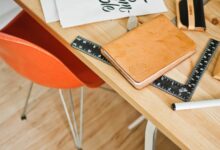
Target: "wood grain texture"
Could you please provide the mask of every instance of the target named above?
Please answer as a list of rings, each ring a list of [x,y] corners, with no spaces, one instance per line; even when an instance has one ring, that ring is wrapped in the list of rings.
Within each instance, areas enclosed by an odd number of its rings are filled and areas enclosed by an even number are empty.
[[[170,105],[174,102],[180,102],[179,100],[151,86],[149,86],[141,90],[134,89],[114,68],[103,63],[72,48],[70,44],[77,35],[80,35],[101,45],[103,45],[119,37],[126,32],[126,19],[102,22],[66,29],[61,28],[59,22],[48,24],[45,23],[39,0],[16,0],[26,11],[61,42],[73,53],[94,71],[125,99],[128,102],[137,110],[142,113],[145,117],[153,122],[162,132],[182,149],[197,149],[195,150],[204,149],[204,150],[211,149],[220,149],[220,112],[219,108],[210,108],[204,109],[175,112],[170,109]],[[220,0],[210,0],[205,6],[207,31],[203,33],[201,32],[196,32],[184,31],[187,35],[191,37],[196,44],[196,49],[197,51],[195,55],[166,74],[168,76],[181,82],[185,82],[187,78],[207,43],[210,37],[220,40],[220,24],[212,21],[215,20],[220,21],[220,11],[219,13],[220,4]],[[205,99],[216,99],[220,97],[219,86],[220,88],[220,82],[212,77],[212,73],[216,57],[215,57],[203,77],[192,99],[194,101]],[[169,12],[163,14],[172,20],[175,16],[175,0],[166,0],[167,7],[169,8]],[[146,16],[139,17],[139,22],[145,22],[157,15],[148,15]]]
[[[194,8],[194,4],[193,0],[187,0],[187,3],[188,7],[187,5],[188,10],[188,14],[189,20],[188,18],[189,22],[189,27],[188,25],[189,30],[194,30],[195,28],[195,15],[194,10],[195,12]]]
[[[168,20],[166,16],[161,15],[154,18],[150,21],[141,25],[137,28],[131,31],[117,39],[103,46],[102,51],[103,55],[121,72],[128,80],[132,85],[138,89],[145,87],[184,60],[192,55],[195,51],[195,43],[187,36],[183,32],[179,30]],[[164,30],[164,26],[166,26],[166,30]]]
[[[68,124],[57,89],[49,89],[35,84],[31,96],[28,112],[28,119],[25,121],[21,121],[20,117],[29,85],[30,81],[23,78],[16,73],[4,63],[0,59],[0,92],[0,150],[14,150],[12,149],[20,150],[37,150],[41,149],[56,150],[76,150],[73,143]],[[85,102],[85,108],[84,141],[83,146],[84,150],[110,150],[114,149],[121,150],[143,150],[144,146],[144,133],[146,122],[142,123],[139,127],[130,132],[126,127],[135,119],[139,116],[139,113],[134,109],[116,93],[106,91],[102,89],[86,89]],[[162,134],[159,132],[157,140],[157,150],[178,150],[178,147],[176,146]],[[76,112],[79,110],[79,89],[73,89],[72,91],[74,95]],[[64,95],[68,95],[67,90]],[[77,112],[77,117],[80,115]]]
[[[220,55],[219,55],[216,63],[213,75],[216,79],[220,80]]]

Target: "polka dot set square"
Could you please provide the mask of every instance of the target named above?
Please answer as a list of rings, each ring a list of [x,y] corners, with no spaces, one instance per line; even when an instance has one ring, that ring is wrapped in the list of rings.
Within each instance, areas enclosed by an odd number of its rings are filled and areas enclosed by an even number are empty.
[[[207,68],[209,63],[214,55],[217,48],[220,42],[213,39],[210,39],[205,49],[200,58],[197,62],[196,65],[193,70],[186,83],[184,84],[178,82],[168,77],[164,76],[162,76],[156,80],[152,83],[153,86],[176,97],[185,102],[190,101],[193,94],[206,69]],[[101,54],[101,46],[82,37],[78,36],[72,43],[71,46],[74,48],[99,60],[110,65],[111,65],[107,59],[103,56]]]

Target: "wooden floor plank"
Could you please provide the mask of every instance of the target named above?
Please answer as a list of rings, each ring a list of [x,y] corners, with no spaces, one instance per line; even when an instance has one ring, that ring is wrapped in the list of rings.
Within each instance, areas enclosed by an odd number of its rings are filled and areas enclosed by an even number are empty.
[[[0,60],[0,83],[1,81],[0,90],[0,149],[32,150],[41,149],[65,150],[74,149],[74,146],[66,118],[59,98],[58,91],[55,89],[49,89],[35,84],[34,87],[28,111],[28,118],[25,122],[20,120],[20,116],[28,88],[30,82],[17,74],[4,63]],[[103,90],[104,89],[86,89],[85,104],[85,121],[84,128],[85,126],[84,139],[84,150],[143,150],[144,146],[144,131],[146,122],[142,124],[131,132],[127,128],[128,125],[139,116],[139,113],[134,110],[131,106],[116,93]],[[157,149],[178,149],[174,144],[159,132],[157,142]],[[78,109],[79,89],[74,89],[73,93],[76,99],[76,112]]]

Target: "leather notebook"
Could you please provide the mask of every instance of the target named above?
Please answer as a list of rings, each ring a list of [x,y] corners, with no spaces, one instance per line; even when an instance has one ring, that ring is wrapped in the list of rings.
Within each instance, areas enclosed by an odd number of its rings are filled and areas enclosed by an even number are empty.
[[[216,63],[213,75],[214,77],[215,78],[219,80],[220,80],[220,54],[218,57],[217,63]]]
[[[159,15],[148,22],[143,24],[131,31],[123,35],[117,39],[103,46],[101,52],[124,77],[132,84],[135,88],[140,89],[148,85],[178,64],[185,59],[190,56],[195,52],[195,43],[187,36],[183,32],[179,30],[163,15]]]

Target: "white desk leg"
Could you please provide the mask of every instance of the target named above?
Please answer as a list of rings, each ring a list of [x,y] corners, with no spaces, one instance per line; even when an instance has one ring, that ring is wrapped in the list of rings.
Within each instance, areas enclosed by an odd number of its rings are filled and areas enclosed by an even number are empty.
[[[128,126],[128,129],[131,130],[135,128],[141,124],[145,119],[145,117],[143,115],[138,118]]]
[[[145,150],[154,150],[155,148],[155,143],[157,131],[156,127],[148,120],[145,131]]]

